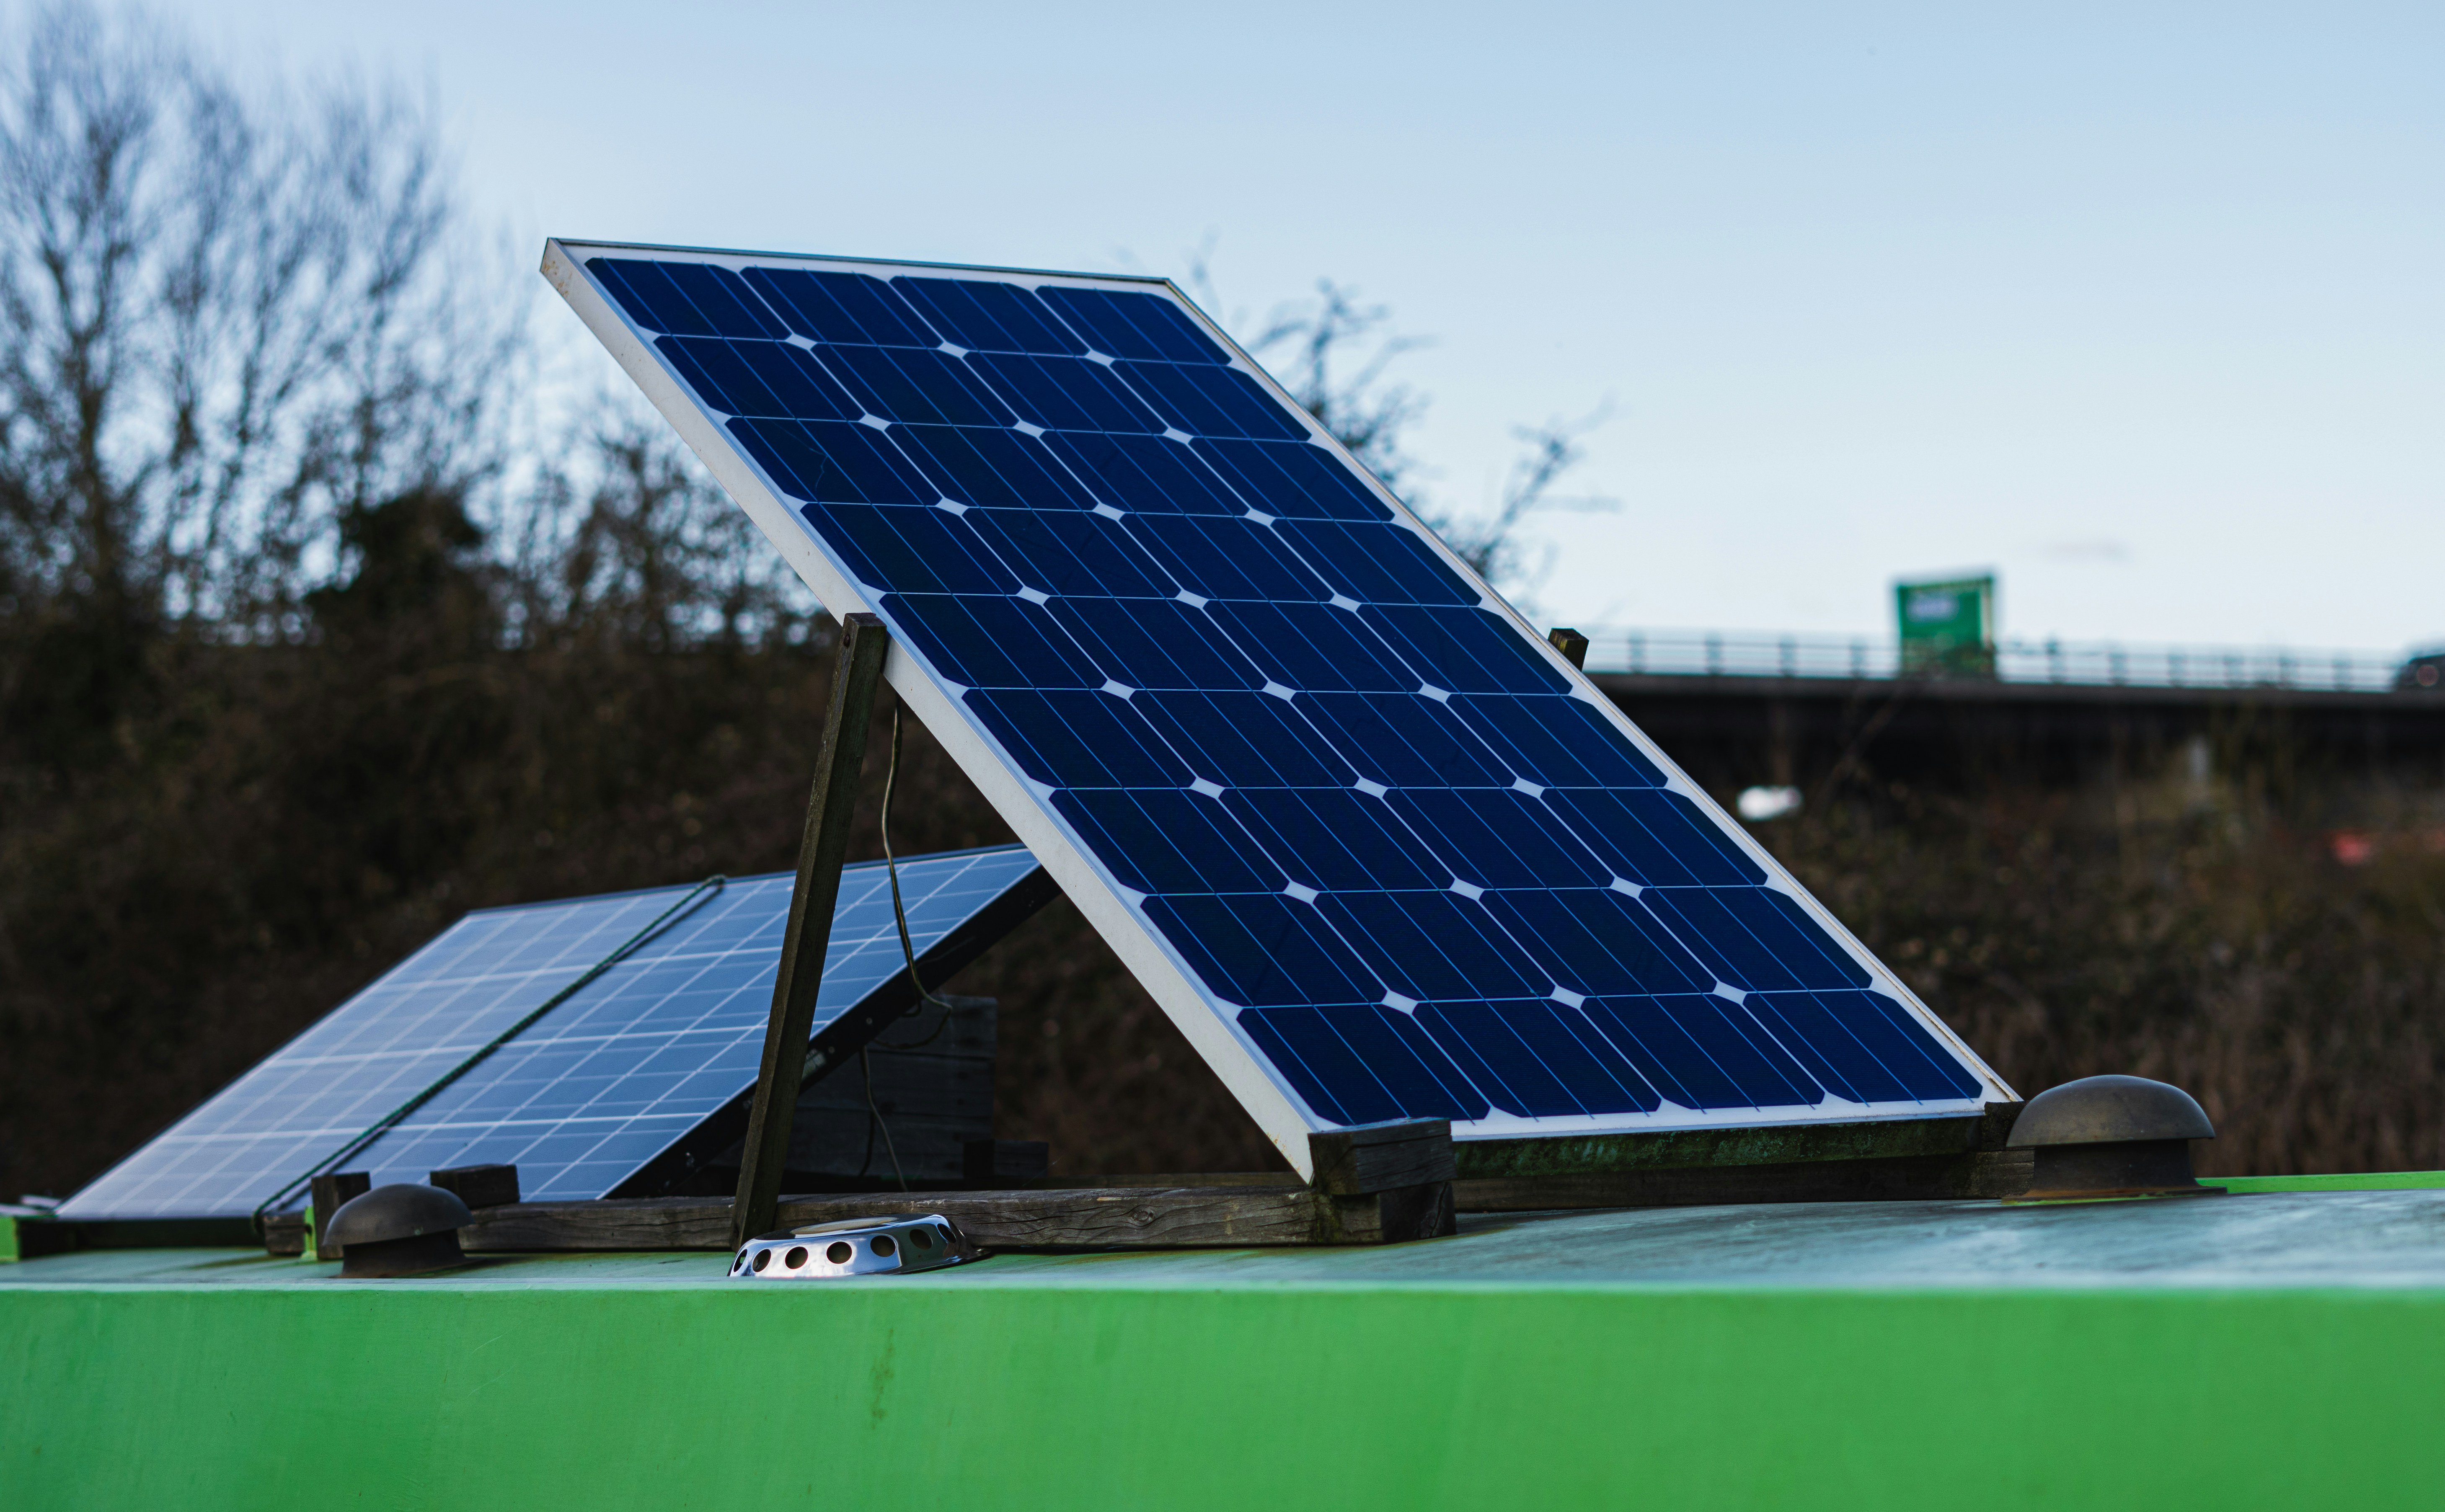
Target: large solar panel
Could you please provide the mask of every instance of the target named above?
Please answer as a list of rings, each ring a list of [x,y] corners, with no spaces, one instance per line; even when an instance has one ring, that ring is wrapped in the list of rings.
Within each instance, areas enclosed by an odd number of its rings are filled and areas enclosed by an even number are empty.
[[[551,242],[544,271],[831,609],[879,613],[895,637],[887,674],[1301,1170],[1310,1130],[1390,1117],[1449,1117],[1460,1138],[1964,1112],[2010,1092],[1781,868],[1167,281]]]
[[[759,1065],[793,875],[735,878],[504,1045],[345,1164],[383,1182],[422,1180],[435,1167],[513,1162],[529,1200],[641,1195],[737,1137]],[[243,1217],[560,991],[690,892],[683,887],[472,912],[62,1205],[66,1220]],[[906,859],[899,867],[908,928],[929,988],[1051,897],[1050,881],[1021,847]],[[839,1056],[912,1000],[883,864],[846,868],[826,958],[812,1043]]]

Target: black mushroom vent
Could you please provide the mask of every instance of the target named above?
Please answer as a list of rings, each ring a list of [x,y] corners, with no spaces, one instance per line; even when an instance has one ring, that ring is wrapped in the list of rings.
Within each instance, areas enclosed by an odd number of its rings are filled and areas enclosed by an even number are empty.
[[[469,1205],[452,1191],[418,1184],[393,1184],[373,1189],[344,1204],[328,1222],[327,1241],[341,1252],[343,1278],[412,1277],[466,1263],[457,1231],[474,1221]]]
[[[2195,1178],[2190,1141],[2215,1138],[2214,1128],[2198,1103],[2183,1090],[2166,1083],[2127,1075],[2099,1075],[2065,1083],[2034,1097],[2018,1115],[2006,1146],[2035,1150],[2030,1188],[2016,1201],[2034,1202],[2109,1198],[2221,1194],[2225,1188],[2202,1185]]]

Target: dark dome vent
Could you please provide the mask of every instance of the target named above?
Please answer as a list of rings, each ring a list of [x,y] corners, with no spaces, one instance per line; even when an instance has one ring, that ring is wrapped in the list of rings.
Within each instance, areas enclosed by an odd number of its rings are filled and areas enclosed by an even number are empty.
[[[2189,1141],[2215,1137],[2214,1128],[2197,1102],[2183,1090],[2165,1083],[2126,1075],[2099,1075],[2065,1083],[2033,1098],[2017,1117],[2006,1146],[2036,1150],[2030,1188],[2017,1200],[2034,1202],[2128,1197],[2221,1194],[2224,1188],[2200,1185],[2194,1174]]]
[[[433,1186],[414,1184],[395,1184],[375,1188],[343,1204],[328,1222],[327,1241],[342,1252],[343,1277],[395,1277],[423,1274],[466,1263],[457,1230],[474,1222],[471,1210],[457,1194]]]

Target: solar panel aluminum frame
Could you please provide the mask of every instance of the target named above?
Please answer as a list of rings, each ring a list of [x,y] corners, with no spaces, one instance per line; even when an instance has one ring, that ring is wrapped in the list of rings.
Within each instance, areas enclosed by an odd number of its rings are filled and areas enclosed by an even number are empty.
[[[1568,683],[1572,696],[1596,710],[1666,775],[1666,788],[1694,803],[1766,875],[1764,886],[1789,897],[1869,974],[1872,988],[1906,1007],[1982,1084],[1982,1097],[1852,1116],[1842,1122],[1961,1116],[2019,1095],[1607,698],[1362,465],[1169,279],[1142,275],[1105,275],[549,238],[540,271],[831,614],[876,611],[755,462],[723,431],[583,266],[594,256],[640,256],[739,270],[754,266],[1005,282],[1031,288],[1124,289],[1167,298],[1356,476],[1389,512],[1480,594],[1480,605],[1506,620]],[[1049,872],[1302,1177],[1314,1176],[1308,1136],[1342,1126],[1317,1115],[1243,1036],[1170,945],[1123,900],[1129,890],[1107,872],[1041,793],[1034,793],[999,742],[939,681],[903,636],[893,636],[883,675]],[[1455,1139],[1503,1139],[1835,1122],[1821,1104],[1786,1110],[1676,1111],[1530,1118],[1496,1111],[1471,1125],[1454,1127]]]

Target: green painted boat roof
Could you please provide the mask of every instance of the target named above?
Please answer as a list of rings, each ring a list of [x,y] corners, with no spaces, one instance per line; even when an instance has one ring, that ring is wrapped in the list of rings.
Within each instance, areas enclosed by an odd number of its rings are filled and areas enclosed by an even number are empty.
[[[973,1266],[912,1277],[814,1283],[731,1282],[722,1253],[489,1256],[447,1275],[404,1280],[342,1281],[337,1265],[230,1250],[86,1251],[0,1266],[0,1291],[31,1287],[440,1288],[444,1289],[788,1287],[825,1293],[845,1285],[965,1290],[1655,1288],[1891,1289],[2224,1288],[2445,1288],[2445,1189],[2434,1186],[2243,1193],[2229,1196],[2020,1206],[1980,1201],[1766,1204],[1463,1218],[1457,1237],[1395,1246],[996,1256]]]
[[[392,1512],[481,1504],[648,1509],[947,1504],[1092,1512],[1605,1507],[2051,1511],[2066,1507],[2419,1506],[2435,1502],[2445,1426],[2445,1188],[2303,1190],[2029,1208],[1971,1202],[1761,1205],[1468,1218],[1456,1238],[1382,1248],[998,1257],[950,1272],[833,1282],[730,1282],[722,1254],[524,1256],[417,1279],[340,1280],[336,1266],[234,1250],[94,1251],[0,1266],[0,1479],[12,1505],[249,1509],[334,1501]]]

